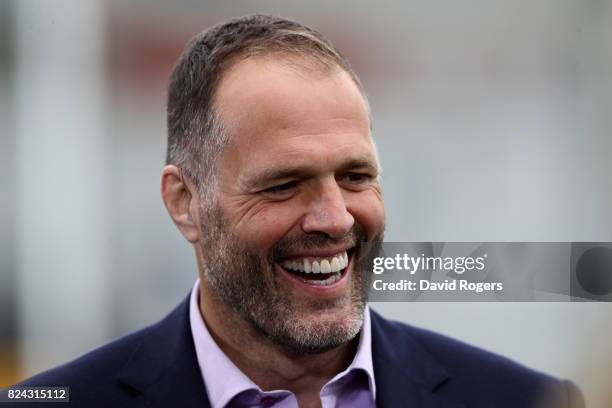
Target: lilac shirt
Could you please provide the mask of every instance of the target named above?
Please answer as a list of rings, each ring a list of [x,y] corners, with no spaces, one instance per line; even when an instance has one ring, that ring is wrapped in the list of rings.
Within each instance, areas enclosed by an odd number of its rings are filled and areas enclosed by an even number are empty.
[[[250,407],[299,408],[295,394],[286,390],[263,391],[244,374],[221,350],[209,333],[199,310],[199,280],[197,280],[192,290],[190,300],[190,324],[198,362],[203,378],[208,397],[212,408],[237,407],[235,408]],[[371,333],[369,309],[366,307],[363,325],[356,354],[352,362],[347,369],[337,375],[324,385],[320,393],[323,408],[341,407],[375,408],[375,384],[371,350]]]

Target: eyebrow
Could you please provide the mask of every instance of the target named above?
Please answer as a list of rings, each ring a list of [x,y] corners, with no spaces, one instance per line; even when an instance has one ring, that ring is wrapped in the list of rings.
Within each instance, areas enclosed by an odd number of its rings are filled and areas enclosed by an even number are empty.
[[[266,186],[276,181],[291,179],[300,179],[309,177],[316,173],[314,169],[307,165],[298,165],[296,166],[288,165],[268,168],[256,174],[245,179],[242,184],[249,189],[252,189]],[[371,172],[377,177],[379,173],[379,168],[378,163],[365,156],[347,160],[339,166],[336,172],[344,172],[353,169],[363,169]]]

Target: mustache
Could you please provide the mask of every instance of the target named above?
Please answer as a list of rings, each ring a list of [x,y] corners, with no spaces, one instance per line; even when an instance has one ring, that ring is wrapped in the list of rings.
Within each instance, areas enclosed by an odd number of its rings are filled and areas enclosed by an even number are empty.
[[[277,243],[273,248],[271,254],[272,260],[284,257],[293,253],[313,249],[323,248],[331,246],[342,246],[353,247],[358,245],[362,242],[367,241],[367,234],[365,230],[360,224],[356,223],[343,237],[333,237],[323,232],[314,232],[298,236],[288,237]]]

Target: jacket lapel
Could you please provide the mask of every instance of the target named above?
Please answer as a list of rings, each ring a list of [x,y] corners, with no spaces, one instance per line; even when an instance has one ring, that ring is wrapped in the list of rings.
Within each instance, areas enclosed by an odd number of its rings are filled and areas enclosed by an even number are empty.
[[[436,394],[436,389],[449,379],[448,373],[407,331],[406,327],[386,320],[372,310],[371,314],[372,330],[372,349],[376,386],[376,394],[377,406],[383,408],[460,408],[464,405]]]
[[[118,380],[133,392],[141,393],[152,407],[164,407],[175,406],[189,408],[210,408],[199,366],[198,365],[189,322],[189,296],[176,309],[160,322],[149,328],[141,343],[126,363],[118,376]]]

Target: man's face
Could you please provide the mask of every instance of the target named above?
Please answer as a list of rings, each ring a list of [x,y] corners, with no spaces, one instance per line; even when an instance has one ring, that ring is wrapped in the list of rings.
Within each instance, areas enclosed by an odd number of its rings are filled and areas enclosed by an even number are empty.
[[[230,135],[230,142],[219,158],[219,179],[216,205],[211,209],[203,209],[201,247],[203,256],[204,282],[218,299],[273,342],[294,353],[313,353],[328,350],[354,338],[361,328],[367,293],[367,277],[360,267],[359,259],[365,255],[361,241],[382,242],[385,215],[378,177],[378,164],[370,133],[368,114],[362,96],[348,74],[341,70],[323,73],[298,69],[268,58],[252,58],[238,63],[226,72],[218,88],[215,101],[218,112]]]

